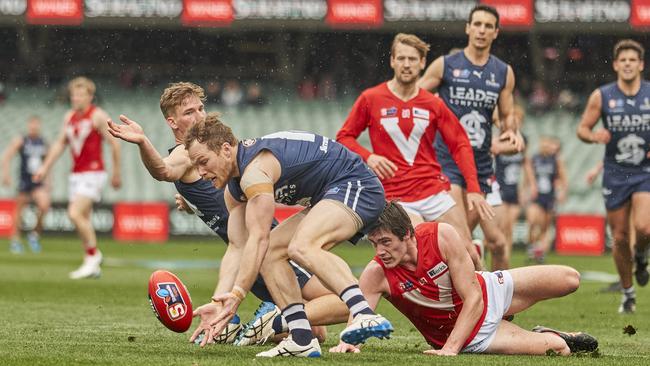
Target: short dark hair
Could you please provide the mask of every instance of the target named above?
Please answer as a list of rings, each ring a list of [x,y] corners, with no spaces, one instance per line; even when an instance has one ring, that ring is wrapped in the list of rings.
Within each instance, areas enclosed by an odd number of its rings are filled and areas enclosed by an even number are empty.
[[[483,4],[479,4],[475,6],[474,6],[470,12],[469,15],[467,23],[471,25],[473,14],[478,11],[483,11],[491,14],[496,18],[496,22],[495,26],[497,30],[499,27],[499,14],[495,7]]]
[[[400,240],[408,236],[414,236],[414,229],[409,216],[401,205],[396,201],[389,201],[386,205],[383,211],[375,222],[369,226],[369,235],[379,230],[382,230],[390,232],[399,238]]]
[[[629,50],[633,50],[637,52],[641,61],[643,61],[644,57],[645,49],[640,43],[635,41],[631,39],[624,39],[618,42],[617,42],[614,48],[613,52],[614,60],[616,60],[622,51]]]
[[[206,144],[209,149],[219,154],[221,147],[224,143],[228,143],[232,146],[236,146],[238,141],[234,135],[231,128],[223,123],[220,119],[219,113],[209,113],[206,118],[194,124],[186,133],[184,137],[184,143],[186,150],[190,147],[194,141]]]

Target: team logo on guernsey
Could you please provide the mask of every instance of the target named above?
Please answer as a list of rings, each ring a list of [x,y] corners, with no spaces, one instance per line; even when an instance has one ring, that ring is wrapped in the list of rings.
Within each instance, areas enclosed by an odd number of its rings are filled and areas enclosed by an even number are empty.
[[[610,109],[619,108],[623,107],[624,103],[622,99],[610,99],[608,103],[608,105]]]
[[[409,280],[404,281],[406,282],[401,282],[400,281],[399,286],[402,291],[410,291],[414,288],[414,284]]]
[[[643,101],[643,104],[638,107],[642,110],[646,110],[650,109],[650,99],[646,97]]]
[[[383,117],[388,117],[397,115],[397,108],[395,107],[391,107],[389,108],[383,108],[380,110],[382,118]]]
[[[429,111],[425,109],[414,107],[413,110],[413,114],[414,118],[416,118],[429,119]]]
[[[166,306],[169,317],[173,320],[176,320],[184,316],[187,311],[187,307],[175,283],[159,283],[156,293],[157,296],[165,301]]]
[[[470,75],[470,71],[466,69],[455,69],[452,71],[452,75],[456,78],[461,78],[465,79],[469,77]]]
[[[245,147],[249,147],[255,144],[256,143],[256,139],[246,139],[242,140],[242,145]]]
[[[403,109],[402,112],[402,118],[410,118],[410,110],[408,109]]]
[[[432,278],[434,278],[446,271],[448,267],[445,262],[440,262],[435,266],[427,271],[428,276]]]

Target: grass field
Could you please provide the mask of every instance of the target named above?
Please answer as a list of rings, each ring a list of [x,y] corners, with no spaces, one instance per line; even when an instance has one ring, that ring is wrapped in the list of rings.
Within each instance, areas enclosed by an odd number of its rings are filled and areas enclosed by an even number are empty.
[[[378,311],[392,320],[396,330],[392,339],[385,341],[371,340],[360,354],[326,354],[319,360],[283,359],[258,360],[253,355],[267,347],[235,348],[231,346],[213,345],[202,349],[187,342],[190,333],[176,334],[163,327],[152,314],[147,297],[147,280],[152,271],[158,268],[169,268],[182,279],[190,291],[195,307],[209,300],[216,282],[218,261],[225,246],[207,240],[138,245],[120,244],[104,239],[101,243],[106,263],[100,280],[68,281],[67,273],[79,265],[81,255],[77,239],[45,239],[43,254],[12,255],[7,250],[6,241],[1,241],[0,262],[0,365],[138,364],[155,365],[199,365],[322,364],[327,363],[397,365],[541,365],[650,365],[650,292],[647,288],[637,289],[637,314],[624,316],[616,314],[620,295],[598,292],[606,283],[584,280],[578,292],[565,298],[541,303],[516,318],[514,322],[526,329],[541,324],[566,330],[584,330],[599,338],[600,350],[592,355],[580,355],[567,358],[478,355],[464,355],[454,358],[437,358],[421,355],[427,345],[406,319],[384,300]],[[581,271],[615,272],[610,255],[596,258],[551,256],[548,262],[568,264]],[[352,246],[345,244],[336,250],[358,272],[372,256],[372,248],[368,245]],[[259,302],[250,295],[239,310],[243,320],[247,321]],[[343,326],[332,326],[323,351],[338,343],[338,333]],[[514,266],[524,265],[523,253],[515,253]],[[623,328],[630,325],[636,329],[636,335],[624,335]]]

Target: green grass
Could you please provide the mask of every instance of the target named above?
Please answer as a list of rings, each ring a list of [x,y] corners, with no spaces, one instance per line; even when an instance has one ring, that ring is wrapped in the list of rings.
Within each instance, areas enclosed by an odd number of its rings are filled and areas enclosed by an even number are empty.
[[[214,345],[201,349],[187,342],[190,333],[176,334],[163,327],[152,314],[147,297],[147,280],[154,268],[146,268],[147,260],[174,261],[182,260],[204,265],[210,260],[215,260],[215,268],[182,268],[173,270],[186,284],[196,306],[208,301],[217,279],[216,264],[225,247],[210,240],[129,245],[102,240],[102,251],[108,260],[100,280],[71,281],[67,279],[67,273],[79,266],[81,254],[77,239],[73,238],[45,239],[43,254],[10,255],[6,249],[6,241],[0,241],[3,249],[0,255],[0,365],[135,364],[160,365],[319,364],[330,363],[396,365],[434,364],[439,365],[530,365],[534,364],[601,365],[650,365],[650,292],[647,288],[637,289],[637,314],[625,316],[616,314],[620,295],[599,293],[604,283],[583,281],[578,292],[565,298],[544,302],[517,316],[515,323],[527,329],[540,324],[567,330],[584,330],[597,337],[600,343],[599,354],[570,358],[478,355],[462,355],[456,358],[435,358],[420,354],[428,346],[406,319],[384,300],[378,311],[392,320],[396,330],[392,339],[385,341],[371,340],[359,355],[326,354],[319,360],[289,359],[256,360],[254,354],[269,347],[235,348],[231,346]],[[549,263],[569,264],[581,271],[601,271],[615,273],[611,257],[564,257],[550,256]],[[336,249],[358,272],[372,256],[372,248],[366,244],[355,247],[345,244]],[[239,310],[243,320],[247,321],[259,302],[250,295]],[[324,351],[338,342],[339,325],[330,327]],[[624,334],[623,327],[633,325],[638,333],[631,336]],[[523,265],[523,254],[516,251],[513,265]]]

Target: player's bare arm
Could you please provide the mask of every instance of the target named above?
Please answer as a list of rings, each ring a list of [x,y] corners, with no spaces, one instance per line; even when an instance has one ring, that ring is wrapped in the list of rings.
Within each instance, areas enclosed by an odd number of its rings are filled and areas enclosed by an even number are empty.
[[[445,344],[440,350],[434,350],[424,351],[428,354],[447,355],[455,355],[459,353],[477,323],[480,319],[484,307],[481,288],[475,274],[473,262],[464,247],[456,244],[461,240],[458,234],[453,227],[447,224],[441,223],[438,226],[438,244],[443,260],[447,263],[452,281],[459,296],[463,302],[463,306],[454,327]]]
[[[367,265],[359,278],[359,287],[367,301],[370,308],[374,311],[382,297],[389,295],[389,285],[382,268],[376,261],[372,260]],[[361,344],[356,346],[340,341],[339,345],[330,348],[329,352],[334,353],[359,353]]]
[[[112,161],[113,162],[112,167],[111,184],[114,189],[120,188],[122,183],[121,178],[121,147],[117,139],[113,138],[108,131],[108,127],[106,123],[110,118],[104,110],[97,108],[92,116],[94,126],[99,132],[108,144],[111,151]]]
[[[192,343],[200,334],[205,333],[200,345],[202,347],[209,343],[213,343],[214,337],[220,333],[214,331],[213,323],[217,320],[222,311],[224,303],[223,297],[231,292],[237,276],[242,258],[243,251],[247,238],[247,234],[245,224],[246,202],[239,202],[234,199],[226,187],[224,194],[224,199],[229,212],[228,229],[229,244],[221,261],[218,281],[211,301],[201,306],[194,311],[193,316],[200,316],[200,323],[189,339]]]
[[[536,180],[533,166],[531,158],[525,157],[523,164],[524,172],[524,185],[529,188],[529,194],[528,199],[531,201],[537,198],[538,193]]]
[[[555,188],[557,192],[557,198],[560,203],[565,203],[568,193],[568,179],[565,165],[563,160],[558,156],[556,158],[557,164],[558,174],[557,178],[555,182]]]
[[[57,137],[54,141],[45,158],[42,165],[36,172],[33,177],[34,182],[40,182],[44,180],[52,166],[56,162],[63,152],[68,142],[65,132],[66,125],[66,121],[68,121],[72,115],[72,111],[66,113],[64,117],[64,121]]]
[[[590,96],[589,98],[583,114],[577,130],[577,136],[583,141],[587,143],[594,143],[605,144],[609,142],[611,138],[611,134],[607,130],[603,128],[593,131],[595,126],[599,120],[601,115],[602,101],[601,91],[597,88]]]
[[[9,145],[5,149],[2,154],[2,159],[1,161],[2,167],[1,171],[2,175],[2,184],[5,186],[10,186],[11,184],[10,163],[14,156],[19,151],[23,144],[23,137],[19,136],[13,138]]]
[[[429,65],[425,71],[422,77],[418,80],[417,85],[420,88],[431,91],[439,87],[443,77],[444,63],[444,57],[440,56]]]
[[[109,120],[108,125],[109,132],[115,137],[138,145],[142,162],[155,180],[171,182],[179,180],[185,181],[190,178],[196,181],[199,177],[197,173],[193,170],[192,164],[187,152],[183,146],[177,146],[167,157],[163,158],[150,141],[139,124],[124,115],[120,115],[120,120],[123,124],[117,124]],[[192,178],[187,176],[192,174]]]
[[[516,123],[514,111],[514,97],[513,93],[515,85],[515,76],[511,66],[508,64],[506,79],[506,84],[499,94],[498,107],[500,126],[502,132],[498,139],[503,140],[509,140],[514,146],[514,153],[522,151],[524,148],[524,141]]]

